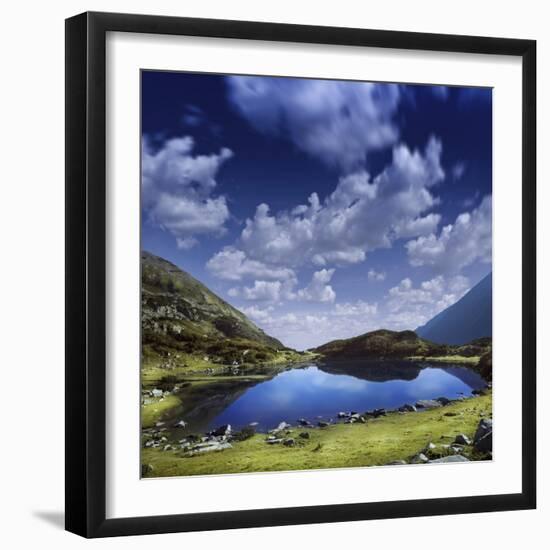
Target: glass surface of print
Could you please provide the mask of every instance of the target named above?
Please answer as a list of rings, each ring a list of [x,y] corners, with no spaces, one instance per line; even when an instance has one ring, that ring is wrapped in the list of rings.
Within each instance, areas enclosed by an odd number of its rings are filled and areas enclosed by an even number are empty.
[[[157,477],[492,460],[492,89],[482,88],[152,71],[141,72],[142,124],[141,179],[141,294],[141,461],[143,477]]]

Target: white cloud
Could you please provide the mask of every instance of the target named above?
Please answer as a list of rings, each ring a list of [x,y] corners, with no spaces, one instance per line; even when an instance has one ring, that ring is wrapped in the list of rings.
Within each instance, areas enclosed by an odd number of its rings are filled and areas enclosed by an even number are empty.
[[[280,281],[255,281],[253,287],[244,287],[242,290],[242,295],[245,300],[256,301],[279,302],[281,295],[282,285]]]
[[[298,299],[307,301],[324,302],[334,302],[336,295],[332,287],[328,284],[333,276],[335,269],[323,269],[313,274],[311,282],[304,288],[299,290],[296,295]]]
[[[216,176],[222,164],[233,156],[231,150],[224,148],[217,154],[193,156],[194,140],[189,136],[167,139],[157,151],[153,148],[145,135],[142,141],[142,204],[151,222],[168,231],[177,239],[178,248],[189,249],[198,242],[196,237],[202,235],[222,235],[225,230],[224,224],[230,218],[225,196],[213,196],[217,183]]]
[[[368,275],[368,280],[372,282],[380,282],[384,281],[386,277],[386,273],[384,272],[378,272],[374,269],[370,269],[368,272],[367,277]]]
[[[239,308],[244,314],[252,320],[256,322],[264,322],[270,320],[270,314],[274,309],[271,305],[263,309],[255,305],[248,307],[243,307]]]
[[[267,264],[295,267],[310,263],[317,266],[352,264],[365,260],[367,252],[380,248],[389,248],[395,239],[429,234],[435,231],[440,219],[438,214],[424,213],[438,203],[429,189],[442,180],[444,173],[440,163],[441,143],[433,137],[429,142],[424,153],[409,150],[405,145],[394,147],[392,163],[373,179],[364,170],[341,178],[334,192],[321,203],[316,193],[311,194],[307,205],[299,205],[287,211],[271,214],[268,204],[259,204],[253,218],[247,220],[237,245],[248,258]]]
[[[453,165],[451,171],[454,182],[460,180],[463,176],[466,170],[466,163],[462,162],[458,162]]]
[[[295,274],[293,270],[286,268],[266,264],[260,261],[247,258],[244,252],[233,247],[226,247],[214,255],[206,264],[207,269],[213,274],[219,278],[227,280],[238,281],[248,278],[253,279],[282,280],[295,280]]]
[[[405,278],[396,286],[391,288],[388,293],[387,300],[385,304],[384,327],[397,330],[414,329],[423,324],[437,314],[457,301],[467,292],[470,287],[469,281],[466,277],[459,275],[449,278],[440,275],[429,280],[423,282],[416,288],[410,278]]]
[[[377,304],[370,304],[367,302],[360,300],[353,303],[346,303],[336,304],[333,314],[337,316],[343,317],[354,316],[372,316],[377,314],[378,310]]]
[[[441,272],[449,273],[458,272],[463,268],[479,260],[485,263],[490,263],[492,254],[492,201],[491,196],[487,196],[482,201],[479,207],[468,213],[463,213],[458,216],[454,224],[450,224],[442,228],[439,237],[432,233],[427,236],[421,236],[415,240],[409,241],[406,245],[410,263],[414,266],[431,266]]]
[[[399,104],[400,94],[398,85],[357,82],[345,82],[309,79],[232,76],[227,79],[230,100],[254,128],[263,133],[285,136],[298,148],[328,164],[335,164],[348,171],[364,164],[366,155],[369,151],[379,149],[395,143],[398,137],[398,127],[392,120]]]

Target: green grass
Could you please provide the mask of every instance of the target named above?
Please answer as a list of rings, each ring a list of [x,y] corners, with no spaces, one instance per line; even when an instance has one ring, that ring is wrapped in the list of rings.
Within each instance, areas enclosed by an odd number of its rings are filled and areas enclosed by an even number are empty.
[[[407,360],[422,361],[428,361],[437,362],[452,363],[469,364],[478,365],[480,357],[478,356],[470,356],[452,355],[447,356],[437,356],[433,357],[429,356],[416,356],[408,357]]]
[[[168,395],[161,400],[159,399],[151,398],[153,402],[141,406],[141,420],[143,428],[148,428],[154,426],[163,416],[166,412],[182,404],[180,398],[175,395]]]
[[[142,449],[142,463],[153,467],[149,477],[157,477],[275,471],[372,466],[382,465],[395,460],[408,460],[431,442],[436,444],[451,443],[457,434],[462,433],[472,437],[481,417],[491,416],[492,406],[492,394],[472,398],[443,407],[422,412],[401,414],[395,413],[372,420],[365,424],[340,424],[321,429],[294,428],[289,437],[296,438],[296,447],[286,447],[282,445],[269,445],[265,443],[265,435],[259,433],[245,441],[233,443],[233,448],[221,452],[184,458],[179,451],[162,451],[158,449]],[[309,431],[310,439],[306,440],[298,437],[301,431]],[[456,416],[444,416],[451,411]]]

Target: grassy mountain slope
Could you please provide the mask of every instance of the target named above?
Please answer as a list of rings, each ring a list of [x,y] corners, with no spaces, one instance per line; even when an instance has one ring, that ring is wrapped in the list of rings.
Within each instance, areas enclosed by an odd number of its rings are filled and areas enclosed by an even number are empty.
[[[245,315],[217,296],[196,279],[170,262],[146,252],[141,253],[142,276],[142,350],[145,361],[161,357],[171,361],[184,357],[188,364],[194,362],[201,365],[213,363],[230,364],[234,362],[254,364],[274,359],[280,350],[285,349],[282,343],[266,334],[249,320]]]
[[[475,286],[458,301],[437,315],[424,325],[416,329],[416,333],[420,336],[434,342],[449,344],[463,344],[477,338],[492,336],[492,272]]]
[[[435,343],[420,337],[414,331],[403,331],[399,332],[382,329],[352,338],[332,341],[312,350],[330,359],[403,358],[417,357],[421,358],[430,357],[435,357],[439,358],[456,356],[469,357],[479,357],[490,349],[491,343],[490,338],[475,340],[467,344],[459,346],[445,345]]]

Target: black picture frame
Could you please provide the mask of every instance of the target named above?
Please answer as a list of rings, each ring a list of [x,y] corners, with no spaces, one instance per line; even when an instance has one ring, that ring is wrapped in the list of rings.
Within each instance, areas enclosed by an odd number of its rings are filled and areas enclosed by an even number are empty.
[[[98,537],[331,522],[528,509],[536,507],[536,135],[536,41],[528,40],[280,24],[107,13],[84,13],[66,20],[66,529],[83,537]],[[451,498],[301,507],[106,519],[106,360],[106,157],[105,148],[106,126],[105,94],[106,86],[106,35],[109,31],[307,43],[519,56],[522,62],[522,231],[522,300],[522,489],[521,493]]]

